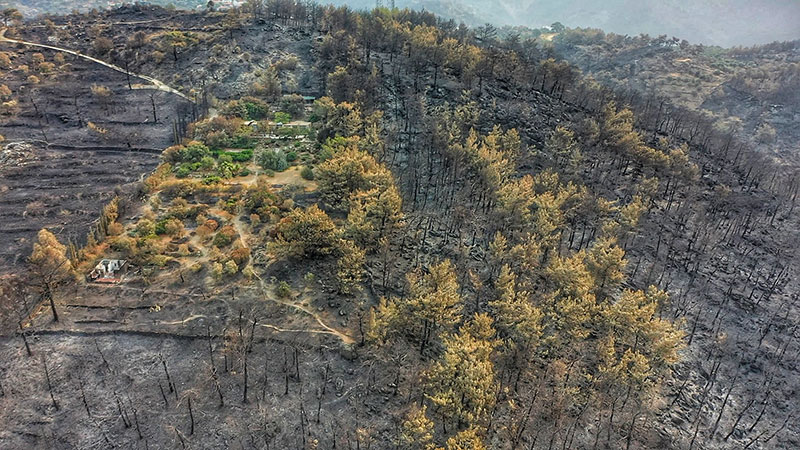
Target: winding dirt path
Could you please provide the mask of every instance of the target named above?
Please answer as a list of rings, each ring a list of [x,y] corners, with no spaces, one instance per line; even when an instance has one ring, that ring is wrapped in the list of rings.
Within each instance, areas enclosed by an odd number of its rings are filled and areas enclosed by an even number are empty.
[[[280,333],[295,333],[300,334],[304,333],[317,334],[328,334],[336,336],[340,338],[342,337],[341,333],[334,331],[325,330],[303,329],[287,329],[268,324],[259,324],[259,326],[270,329]],[[352,343],[346,341],[344,343]]]
[[[192,99],[179,91],[169,86],[157,79],[144,75],[137,74],[126,70],[118,66],[87,55],[82,54],[76,51],[49,45],[7,38],[5,36],[6,28],[0,29],[0,43],[7,43],[18,44],[35,47],[48,49],[73,55],[104,66],[127,75],[144,80],[151,84],[158,90],[176,95],[194,104]]]
[[[270,301],[292,308],[313,318],[323,330],[304,330],[305,332],[314,333],[322,333],[334,335],[340,339],[345,345],[352,345],[356,342],[354,338],[326,324],[317,313],[301,304],[296,303],[283,300],[270,295],[269,290],[267,285],[260,276],[256,274],[261,290],[265,298]],[[293,330],[285,330],[289,331]]]
[[[283,333],[301,333],[324,334],[329,334],[341,337],[341,333],[331,329],[316,330],[312,329],[288,329],[269,324],[259,324],[258,326]],[[207,316],[203,314],[195,314],[181,320],[167,321],[158,321],[157,324],[162,325],[182,325],[195,320],[203,318],[207,318]],[[325,325],[320,322],[323,327]]]

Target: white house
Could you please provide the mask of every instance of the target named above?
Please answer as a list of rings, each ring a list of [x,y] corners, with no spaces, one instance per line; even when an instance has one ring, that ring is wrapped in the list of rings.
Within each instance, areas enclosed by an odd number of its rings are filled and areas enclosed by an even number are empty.
[[[127,260],[107,259],[102,259],[95,267],[90,274],[89,277],[91,281],[102,283],[117,283],[121,281],[122,277],[122,269],[126,266]]]

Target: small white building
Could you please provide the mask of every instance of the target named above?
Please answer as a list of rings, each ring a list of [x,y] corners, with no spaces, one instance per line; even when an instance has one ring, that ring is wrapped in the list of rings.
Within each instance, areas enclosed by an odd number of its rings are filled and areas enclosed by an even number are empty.
[[[101,283],[118,283],[122,280],[123,271],[127,262],[126,260],[108,259],[102,259],[95,267],[89,275],[90,281]]]

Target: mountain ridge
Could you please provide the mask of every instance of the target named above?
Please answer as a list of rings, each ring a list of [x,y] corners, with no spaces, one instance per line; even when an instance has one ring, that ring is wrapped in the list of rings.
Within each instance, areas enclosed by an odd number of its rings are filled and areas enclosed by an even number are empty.
[[[675,0],[660,1],[648,0],[639,1],[617,0],[602,2],[586,2],[582,0],[530,0],[518,2],[497,1],[489,3],[483,0],[399,0],[395,6],[422,9],[447,17],[465,21],[468,25],[478,25],[489,22],[497,26],[524,26],[535,28],[546,26],[557,21],[571,27],[592,27],[619,34],[637,35],[642,34],[675,36],[697,43],[726,47],[755,45],[800,38],[800,3],[775,0],[757,0],[753,1],[735,0],[728,2],[714,1],[685,3]],[[362,0],[351,1],[335,0],[334,4],[350,6],[354,8],[372,8],[375,2]]]

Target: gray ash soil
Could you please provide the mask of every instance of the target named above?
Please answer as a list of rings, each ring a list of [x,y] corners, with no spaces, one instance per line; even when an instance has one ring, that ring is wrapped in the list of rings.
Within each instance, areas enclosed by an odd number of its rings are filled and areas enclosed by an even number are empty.
[[[85,240],[87,232],[96,221],[101,208],[120,192],[130,192],[144,175],[154,169],[159,161],[158,155],[140,152],[71,150],[50,150],[37,145],[27,146],[28,158],[23,162],[0,168],[0,208],[4,212],[0,217],[0,242],[4,243],[0,251],[0,273],[12,270],[23,265],[31,250],[32,240],[41,228],[47,228],[61,237],[80,242]]]
[[[205,337],[186,337],[177,335],[133,333],[118,331],[107,333],[52,333],[30,338],[35,352],[31,359],[22,354],[18,343],[7,339],[0,343],[0,355],[13,363],[4,367],[4,397],[0,398],[0,420],[4,425],[0,438],[4,448],[50,449],[55,448],[180,448],[180,441],[202,442],[202,448],[267,448],[286,448],[275,442],[291,443],[292,448],[302,448],[301,420],[313,422],[320,432],[317,436],[321,448],[329,448],[333,436],[344,434],[351,427],[340,424],[338,417],[350,417],[353,388],[367,382],[352,375],[353,365],[334,352],[316,350],[304,343],[288,343],[272,340],[267,332],[257,331],[250,360],[248,404],[242,404],[243,375],[241,366],[224,369],[225,359],[219,348],[219,338],[212,344],[224,405],[220,403],[211,374],[208,343]],[[47,383],[44,371],[45,357],[58,410],[46,390],[41,390]],[[170,389],[161,360],[166,361],[174,391]],[[327,388],[321,393],[326,366],[330,368],[327,375]],[[189,400],[194,414],[194,430],[192,434]],[[297,368],[291,365],[295,354],[299,360]],[[29,399],[23,404],[15,400],[21,397]],[[284,367],[283,356],[285,352],[289,361]],[[80,386],[87,397],[84,405]],[[306,406],[300,409],[301,397]]]
[[[142,148],[159,150],[173,143],[173,121],[187,120],[192,111],[191,104],[169,93],[143,87],[144,81],[131,77],[131,90],[128,86],[128,77],[122,73],[84,59],[67,55],[66,59],[68,66],[56,74],[42,78],[40,84],[30,85],[20,74],[8,73],[3,81],[16,95],[19,110],[16,115],[0,117],[0,132],[8,141],[29,140],[39,140],[62,146],[85,146],[106,147],[114,149]],[[47,61],[51,61],[56,51],[21,46],[17,58],[23,59],[33,53],[42,53]],[[92,87],[106,88],[111,91],[107,101],[92,93]],[[105,132],[91,130],[89,122]],[[153,101],[156,112],[155,122],[153,115]],[[8,44],[4,44],[2,49],[7,50]]]
[[[70,300],[61,307],[61,321],[52,323],[45,308],[37,310],[26,336],[33,354],[29,357],[20,336],[0,337],[0,360],[7,361],[0,371],[4,395],[0,397],[0,445],[4,448],[170,448],[202,442],[202,448],[305,448],[313,439],[321,448],[331,448],[334,439],[355,439],[355,429],[386,429],[392,425],[375,414],[386,405],[404,401],[390,386],[395,377],[364,370],[352,351],[344,350],[338,337],[320,332],[313,318],[280,302],[268,301],[269,296],[257,284],[232,291],[223,287],[205,292],[199,280],[189,276],[184,283],[161,280],[147,286],[137,283],[120,286],[81,285],[64,292]],[[336,307],[314,307],[320,318],[332,324],[338,315]]]

